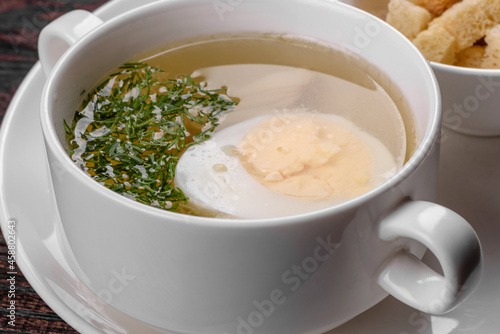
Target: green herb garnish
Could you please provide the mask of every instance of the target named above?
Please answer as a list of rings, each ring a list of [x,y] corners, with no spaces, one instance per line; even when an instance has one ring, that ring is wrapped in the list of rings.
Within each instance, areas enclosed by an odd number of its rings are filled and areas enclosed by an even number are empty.
[[[173,183],[177,161],[184,150],[207,139],[219,124],[220,117],[232,109],[238,103],[228,96],[226,89],[207,90],[203,84],[197,82],[189,76],[183,76],[177,79],[166,79],[163,71],[143,63],[128,63],[119,68],[119,72],[112,74],[86,97],[82,105],[82,110],[76,112],[71,126],[64,122],[69,147],[68,151],[74,161],[95,180],[114,191],[143,203],[167,210],[177,211],[180,205],[187,202],[186,196]]]

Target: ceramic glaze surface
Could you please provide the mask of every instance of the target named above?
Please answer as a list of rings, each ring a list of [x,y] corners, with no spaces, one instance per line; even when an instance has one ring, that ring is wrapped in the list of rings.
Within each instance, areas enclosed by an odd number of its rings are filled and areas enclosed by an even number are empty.
[[[68,265],[69,255],[62,246],[64,239],[54,198],[47,190],[51,188],[48,171],[45,161],[43,138],[37,115],[39,107],[38,102],[46,79],[38,63],[24,80],[11,104],[0,133],[0,163],[2,167],[0,175],[0,222],[4,231],[8,220],[15,216],[20,223],[18,229],[18,244],[21,251],[18,255],[17,262],[23,273],[32,286],[54,311],[80,333],[91,334],[109,331],[116,332],[153,333],[173,334],[168,331],[154,328],[115,309],[83,284]],[[390,297],[341,326],[327,332],[329,334],[374,333],[410,333],[449,334],[473,330],[478,334],[493,334],[500,324],[496,312],[500,298],[497,286],[500,275],[498,261],[500,250],[497,241],[500,231],[496,224],[492,224],[492,218],[500,215],[499,209],[489,200],[498,198],[499,174],[499,163],[484,164],[500,146],[498,140],[465,136],[444,129],[444,135],[447,139],[442,146],[438,201],[458,210],[465,216],[470,218],[481,239],[485,254],[485,274],[478,289],[467,300],[454,310],[442,316],[433,316],[419,312]],[[118,0],[98,11],[100,15],[118,12],[117,4],[128,2]],[[466,179],[472,172],[482,176],[465,182],[457,189],[455,179]],[[464,161],[463,152],[465,146],[471,159]],[[428,251],[423,258],[434,264]],[[21,146],[25,149],[26,155],[17,154]],[[26,199],[33,203],[28,207],[22,205]],[[470,201],[471,195],[479,201]]]
[[[98,295],[107,292],[107,302],[122,313],[164,330],[187,333],[230,333],[252,329],[255,333],[321,333],[343,323],[382,300],[388,293],[376,283],[385,259],[398,258],[401,250],[421,258],[425,249],[419,242],[403,237],[386,242],[378,237],[379,223],[387,213],[407,201],[435,201],[438,148],[436,140],[439,128],[439,92],[430,68],[414,47],[382,22],[360,11],[336,2],[288,2],[284,8],[279,1],[255,1],[244,3],[221,20],[218,15],[201,15],[213,10],[212,4],[196,0],[189,4],[173,1],[141,7],[128,16],[122,16],[101,26],[75,44],[54,68],[45,87],[41,107],[42,125],[53,187],[62,224],[60,232],[68,240],[63,252],[70,255],[69,266],[88,290]],[[339,45],[349,51],[369,59],[398,85],[413,110],[420,144],[415,154],[397,175],[376,189],[343,204],[313,213],[273,219],[247,220],[215,220],[160,211],[123,198],[92,181],[71,162],[60,143],[63,116],[72,111],[83,88],[88,88],[101,76],[103,68],[113,68],[143,49],[153,47],[152,42],[163,44],[174,38],[181,39],[194,36],[202,30],[204,34],[258,29],[310,36]],[[383,40],[400,49],[398,57],[408,63],[397,61],[383,52]],[[464,235],[476,243],[466,244],[459,250],[467,253],[480,245],[473,231],[464,228]],[[162,27],[173,33],[156,35],[151,39],[140,38],[150,26]],[[471,268],[457,274],[474,278],[481,267],[480,257]],[[460,260],[447,253],[438,254],[443,263],[450,261],[460,268]],[[368,42],[360,43],[360,34],[372,35]],[[296,16],[307,12],[304,20],[297,22]],[[257,15],[260,25],[256,28],[252,14]],[[431,248],[437,239],[431,238],[427,246]],[[102,66],[96,69],[90,65],[97,62]],[[444,228],[442,220],[434,222]],[[121,290],[114,284],[122,282]]]
[[[0,221],[5,229],[7,220],[15,216],[19,223],[19,252],[17,261],[26,278],[54,311],[81,333],[123,332],[146,333],[173,333],[152,327],[117,310],[108,304],[109,294],[103,300],[84,285],[69,266],[70,256],[62,246],[64,238],[53,198],[47,191],[51,186],[45,162],[43,139],[37,114],[39,108],[38,103],[45,80],[41,67],[37,65],[32,70],[18,90],[9,108],[0,133],[0,200]],[[498,197],[498,164],[489,158],[499,150],[497,139],[472,138],[445,130],[441,141],[444,149],[441,155],[440,202],[456,209],[471,221],[482,239],[485,251],[485,276],[480,286],[467,301],[453,311],[443,316],[427,315],[405,306],[393,298],[388,298],[368,311],[327,334],[368,333],[419,333],[446,334],[470,331],[480,334],[489,334],[495,332],[499,325],[497,313],[499,297],[496,288],[499,276],[497,261],[499,252],[497,238],[499,231],[491,221],[499,215],[494,199]],[[137,3],[131,0],[115,0],[100,8],[96,13],[104,20],[110,19],[118,14],[136,7]],[[28,207],[22,205],[27,199],[32,204]],[[425,182],[434,183],[435,179],[428,177]],[[21,147],[26,154],[18,154]],[[469,158],[464,161],[464,150]],[[365,233],[369,233],[369,229],[361,229]],[[459,187],[455,182],[462,179]],[[140,3],[148,3],[153,1],[145,0]],[[477,201],[469,201],[472,196]],[[425,195],[416,192],[416,196]]]

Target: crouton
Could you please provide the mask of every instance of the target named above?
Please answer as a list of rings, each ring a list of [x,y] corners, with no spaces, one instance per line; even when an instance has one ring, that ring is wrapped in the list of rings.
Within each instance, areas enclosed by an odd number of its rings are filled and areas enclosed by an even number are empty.
[[[428,12],[425,8],[418,6],[407,0],[390,0],[388,8],[388,13],[386,21],[409,39],[414,40],[419,33],[427,28],[429,23],[433,18],[432,14]]]
[[[480,66],[481,68],[490,69],[500,69],[500,25],[496,25],[486,31],[485,37],[485,41],[487,44],[484,55],[483,60]]]
[[[435,25],[426,30],[422,31],[413,42],[426,58],[427,60],[446,64],[451,64],[455,63],[456,51],[456,44],[454,36],[449,33],[446,29],[439,25]]]
[[[464,0],[456,4],[447,10],[440,16],[434,19],[429,25],[431,27],[440,26],[447,30],[452,35],[455,37],[456,47],[456,51],[459,52],[474,45],[474,43],[485,36],[486,30],[500,23],[500,0]]]
[[[481,45],[473,45],[472,47],[465,49],[456,55],[456,60],[454,64],[456,66],[466,67],[473,68],[480,68],[482,63],[485,50],[485,46]]]
[[[432,14],[435,16],[439,16],[445,11],[453,5],[462,0],[413,0],[413,2],[417,5],[421,6],[426,9]]]

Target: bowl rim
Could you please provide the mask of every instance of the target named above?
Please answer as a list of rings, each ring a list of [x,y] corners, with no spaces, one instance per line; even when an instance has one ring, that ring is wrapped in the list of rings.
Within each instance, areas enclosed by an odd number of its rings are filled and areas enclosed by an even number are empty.
[[[451,73],[458,75],[475,76],[491,76],[500,77],[500,69],[491,69],[475,68],[458,66],[454,65],[444,64],[432,61],[429,61],[430,64],[433,69],[444,72]]]
[[[252,219],[199,217],[172,212],[147,205],[125,197],[101,185],[87,175],[72,161],[59,140],[52,121],[52,114],[49,110],[51,93],[56,81],[61,74],[62,64],[69,57],[68,52],[64,54],[53,69],[43,89],[40,110],[41,124],[46,150],[50,150],[61,166],[82,184],[109,200],[132,208],[142,214],[175,221],[187,222],[191,225],[197,225],[224,228],[246,228],[288,226],[306,222],[313,217],[317,219],[329,217],[352,210],[372,200],[387,191],[396,186],[411,175],[414,170],[431,154],[435,146],[439,133],[441,118],[441,98],[437,80],[429,63],[409,40],[401,40],[408,48],[412,48],[416,59],[420,62],[423,69],[422,75],[426,77],[423,81],[430,81],[430,86],[426,87],[426,91],[429,95],[429,105],[433,108],[429,112],[429,119],[420,141],[414,153],[406,163],[393,177],[371,190],[354,198],[327,208],[288,216]],[[107,21],[72,45],[69,50],[74,50],[85,46],[90,42],[92,37],[118,26],[132,16],[138,16],[142,13],[154,13],[158,8],[169,7],[176,5],[186,5],[185,1],[177,0],[162,2],[156,2],[144,5]],[[326,2],[331,6],[363,16],[380,24],[396,38],[403,38],[400,33],[384,21],[369,13],[353,6],[332,0]],[[299,4],[325,6],[325,1],[292,0]],[[195,0],[187,5],[204,2],[202,0]]]

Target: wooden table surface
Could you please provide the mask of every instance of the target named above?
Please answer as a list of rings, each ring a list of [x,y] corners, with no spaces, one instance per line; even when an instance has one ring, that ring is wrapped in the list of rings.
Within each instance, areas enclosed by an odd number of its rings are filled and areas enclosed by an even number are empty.
[[[72,9],[83,9],[92,11],[109,0],[0,0],[0,124],[11,100],[21,82],[33,65],[38,61],[37,48],[37,43],[39,32],[46,24]],[[4,237],[0,233],[0,333],[77,333],[48,307],[26,280],[17,267],[16,284],[16,311],[15,326],[9,325],[8,310],[9,300],[9,274],[8,251]]]

